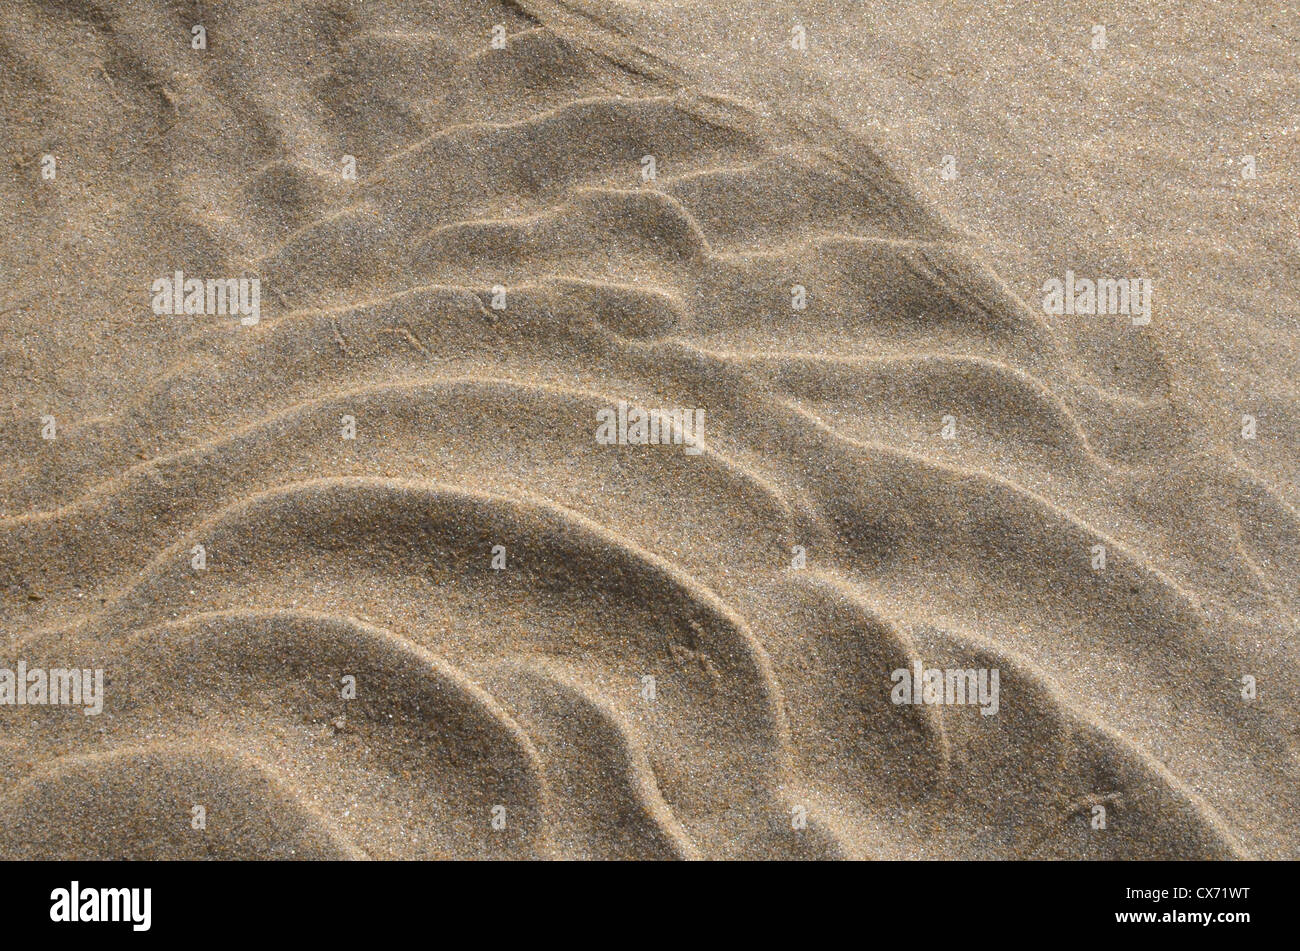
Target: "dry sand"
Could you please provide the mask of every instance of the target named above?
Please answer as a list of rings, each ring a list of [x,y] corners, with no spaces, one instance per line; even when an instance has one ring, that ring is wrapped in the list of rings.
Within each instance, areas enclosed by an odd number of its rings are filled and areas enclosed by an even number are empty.
[[[0,702],[0,857],[1274,858],[1300,855],[1297,333],[1298,328],[1296,12],[1230,2],[1204,13],[1102,4],[795,3],[728,0],[190,3],[17,0],[0,6],[0,106],[6,162],[0,181],[0,365],[8,420],[0,431],[0,701],[4,669],[103,669],[103,711]],[[1040,286],[1065,273],[1152,280],[1152,320],[1044,313]],[[177,271],[194,278],[259,278],[261,317],[155,314],[152,282]],[[598,414],[619,406],[704,410],[702,447],[600,443]],[[998,672],[998,704],[897,704],[893,672],[922,667]]]

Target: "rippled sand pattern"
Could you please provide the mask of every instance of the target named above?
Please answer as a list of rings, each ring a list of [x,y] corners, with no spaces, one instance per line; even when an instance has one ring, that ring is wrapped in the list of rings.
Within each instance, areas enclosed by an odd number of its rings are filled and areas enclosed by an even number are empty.
[[[860,140],[700,92],[629,42],[602,44],[508,4],[211,4],[196,18],[167,4],[20,3],[0,14],[0,62],[12,161],[4,185],[14,275],[0,300],[17,335],[3,350],[12,419],[0,436],[2,665],[103,667],[107,681],[101,716],[53,706],[0,707],[0,855],[6,857],[255,858],[1170,858],[1294,856],[1298,845],[1295,627],[1300,520],[1263,479],[1194,443],[1153,357],[1140,394],[1102,387],[1077,370],[1047,325]],[[261,276],[262,320],[151,314],[149,281],[178,269],[195,276]],[[704,409],[704,448],[597,444],[597,413],[618,405]],[[914,665],[1000,670],[1000,707],[893,704],[891,671]],[[60,153],[58,187],[41,188],[33,154]],[[210,49],[189,49],[190,23],[202,21]],[[1241,676],[1258,677],[1260,696],[1243,701]],[[41,439],[43,413],[59,419],[57,439]],[[342,155],[356,157],[356,182],[340,176]]]

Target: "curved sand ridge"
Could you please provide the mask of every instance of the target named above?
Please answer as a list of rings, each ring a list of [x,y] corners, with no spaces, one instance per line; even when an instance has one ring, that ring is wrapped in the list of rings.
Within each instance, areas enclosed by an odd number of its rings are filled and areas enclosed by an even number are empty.
[[[179,351],[105,413],[68,422],[53,443],[8,432],[0,548],[9,665],[103,667],[108,685],[99,717],[54,707],[0,708],[0,841],[10,857],[1190,857],[1294,855],[1297,846],[1295,652],[1278,634],[1295,629],[1300,520],[1262,481],[1196,445],[1193,423],[1166,398],[1158,359],[1141,391],[1114,392],[1078,375],[1044,324],[859,143],[832,141],[690,89],[625,42],[486,2],[346,15],[315,5],[275,58],[235,55],[253,76],[277,75],[298,119],[288,125],[269,94],[214,65],[190,78],[253,132],[249,155],[180,156],[150,144],[150,161],[171,162],[181,206],[208,239],[140,263],[145,274],[260,274],[264,313],[254,328],[227,318],[149,318],[192,322]],[[597,412],[618,405],[705,409],[704,451],[597,444]],[[891,671],[915,665],[1000,671],[999,708],[891,703]],[[141,19],[95,12],[96,30],[115,39],[114,90],[131,103],[170,88],[166,61],[122,60],[157,10]],[[237,3],[207,24],[213,36],[276,35],[275,14]],[[1243,673],[1270,683],[1251,704],[1239,696]],[[336,159],[356,155],[358,181],[340,182]],[[503,49],[488,45],[495,23],[510,33]],[[1108,550],[1105,570],[1090,567],[1094,545]]]

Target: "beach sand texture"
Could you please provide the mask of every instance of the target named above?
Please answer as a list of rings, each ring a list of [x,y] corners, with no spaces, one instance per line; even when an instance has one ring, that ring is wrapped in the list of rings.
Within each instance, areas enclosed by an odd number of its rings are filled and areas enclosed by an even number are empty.
[[[1294,41],[1263,15],[1209,37],[1160,53],[1224,94],[1185,123],[1193,93],[1163,95],[1134,37],[1157,13],[1114,15],[1111,73],[1098,79],[1089,12],[1061,3],[1055,37],[1075,65],[1028,70],[1015,43],[963,59],[995,14],[941,4],[458,2],[13,2],[1,5],[0,364],[7,422],[0,429],[0,667],[102,669],[103,711],[0,703],[0,858],[1295,858],[1300,851],[1296,317],[1300,305]],[[1045,314],[1040,285],[1071,272],[1152,280],[1153,316]],[[1084,81],[1115,108],[1120,140],[1153,129],[1140,147],[1092,137],[1084,162],[1029,151]],[[154,313],[155,280],[258,278],[259,316]],[[894,672],[917,667],[998,673],[996,711],[977,703],[898,703]],[[620,407],[698,412],[698,445],[605,444],[597,427]],[[1213,81],[1225,45],[1257,72]],[[1257,179],[1217,160],[1255,150]],[[1179,162],[1199,135],[1214,162]],[[1001,98],[1017,103],[1019,121],[992,121]],[[956,155],[956,179],[937,175],[942,154]]]

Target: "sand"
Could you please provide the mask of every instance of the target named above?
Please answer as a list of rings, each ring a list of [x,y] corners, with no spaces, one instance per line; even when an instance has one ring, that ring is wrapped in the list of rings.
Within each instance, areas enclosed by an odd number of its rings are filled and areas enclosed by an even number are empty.
[[[18,1],[0,6],[0,96],[6,163],[0,178],[0,368],[7,416],[0,440],[0,858],[1293,858],[1300,854],[1298,332],[1296,21],[1249,3],[1158,11],[1140,5],[767,2],[497,0],[182,4]],[[1067,273],[1150,283],[1150,323],[1124,313],[1050,313],[1042,287]],[[257,282],[258,307],[176,307],[175,276]],[[88,671],[79,703],[18,689],[18,667]],[[636,421],[654,409],[655,441]]]

